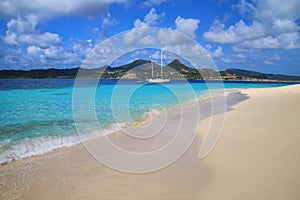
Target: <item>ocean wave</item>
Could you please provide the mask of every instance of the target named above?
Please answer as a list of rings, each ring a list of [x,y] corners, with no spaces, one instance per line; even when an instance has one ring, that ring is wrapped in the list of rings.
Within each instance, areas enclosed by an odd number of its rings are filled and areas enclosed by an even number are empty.
[[[109,134],[113,133],[119,130],[128,126],[136,125],[140,122],[151,119],[157,116],[161,111],[170,108],[168,107],[163,107],[160,105],[155,108],[151,108],[141,116],[139,120],[134,123],[130,124],[124,123],[116,123],[112,124],[107,128],[101,131],[99,130],[88,130],[83,133],[79,133],[74,132],[74,134],[66,136],[43,136],[29,139],[25,139],[15,142],[8,140],[2,141],[0,144],[0,164],[4,164],[9,163],[15,160],[19,160],[25,158],[38,155],[42,155],[50,152],[59,148],[73,146],[86,141]],[[201,95],[198,100],[205,98],[205,95]],[[169,107],[179,106],[177,104]],[[181,102],[180,104],[185,102]]]
[[[63,147],[67,147],[76,145],[82,142],[90,140],[99,137],[113,133],[117,131],[126,126],[124,123],[115,123],[108,129],[101,131],[92,131],[88,133],[76,134],[75,132],[73,135],[65,136],[47,136],[21,140],[23,141],[12,142],[9,140],[1,141],[0,146],[0,164],[6,164],[12,162],[12,161],[30,157],[32,156],[41,155]]]

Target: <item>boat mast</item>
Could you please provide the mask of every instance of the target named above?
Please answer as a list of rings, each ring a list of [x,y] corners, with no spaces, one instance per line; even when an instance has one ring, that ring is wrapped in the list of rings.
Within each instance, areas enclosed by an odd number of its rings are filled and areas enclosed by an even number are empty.
[[[161,58],[160,62],[161,68],[161,77],[163,80],[163,75],[162,62],[162,54],[163,50],[161,50]]]
[[[150,60],[151,62],[152,75],[152,79],[154,76],[153,68],[153,64],[152,60]]]

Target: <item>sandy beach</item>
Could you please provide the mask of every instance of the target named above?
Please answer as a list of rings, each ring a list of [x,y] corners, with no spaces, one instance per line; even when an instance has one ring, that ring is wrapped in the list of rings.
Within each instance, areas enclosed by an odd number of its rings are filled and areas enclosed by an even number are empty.
[[[70,147],[59,149],[47,154],[24,159],[0,166],[0,199],[120,199],[204,199],[209,200],[221,199],[236,200],[243,199],[280,200],[284,199],[295,200],[300,199],[300,125],[299,121],[300,105],[300,84],[278,88],[256,89],[245,89],[229,97],[233,103],[229,105],[222,133],[217,144],[209,155],[203,159],[199,159],[199,148],[209,127],[211,118],[208,116],[199,122],[198,127],[189,127],[192,131],[197,129],[197,136],[190,147],[183,156],[170,166],[152,173],[138,174],[123,173],[109,168],[97,161],[85,148],[82,144]],[[127,142],[127,138],[118,133],[108,136],[117,144],[123,144],[124,148],[135,149],[145,148],[144,150],[154,149],[158,147],[142,144],[135,146],[134,142]],[[176,120],[176,110],[171,110],[170,128],[166,135],[153,141],[154,144],[159,146],[164,139],[168,141],[172,133],[172,125]],[[193,109],[186,106],[187,116],[193,116]]]

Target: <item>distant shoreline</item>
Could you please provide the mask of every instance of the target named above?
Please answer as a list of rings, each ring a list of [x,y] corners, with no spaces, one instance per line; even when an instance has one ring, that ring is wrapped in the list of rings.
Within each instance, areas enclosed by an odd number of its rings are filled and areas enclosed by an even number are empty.
[[[150,79],[153,75],[151,69],[150,61],[139,59],[133,62],[116,67],[105,66],[97,68],[89,69],[77,68],[57,69],[53,68],[49,69],[16,70],[0,70],[0,79],[5,78],[79,78],[98,78],[100,77],[104,79]],[[246,70],[230,68],[222,71],[217,71],[216,69],[200,68],[191,68],[183,64],[179,60],[175,60],[164,67],[163,78],[174,80],[231,80],[242,81],[240,80],[251,81],[300,81],[300,76],[277,74],[270,74]],[[154,64],[154,76],[158,76],[159,71],[158,66],[160,65]]]
[[[300,83],[300,79],[299,81],[295,80],[279,80],[259,79],[254,80],[246,79],[241,80],[229,79],[200,79],[202,80],[194,79],[185,80],[177,79],[173,79],[170,81],[177,82],[177,81],[180,82],[180,81],[184,82],[188,81],[189,82],[224,82],[228,83],[232,82],[236,83],[240,82],[241,83],[287,83],[296,84]],[[64,80],[71,79],[76,79],[76,77],[41,77],[37,78],[25,77],[20,77],[12,78],[0,77],[0,80],[10,80],[14,79],[19,80],[23,79],[26,80],[30,79],[34,80],[45,79],[66,79]],[[98,80],[104,80],[102,81],[109,80],[115,80],[117,81],[122,80],[135,82],[136,81],[144,81],[142,82],[138,82],[141,83],[146,82],[146,79],[138,78],[133,79],[121,78],[102,78]],[[82,79],[96,79],[93,77],[82,77]],[[162,83],[165,84],[169,84],[167,83]]]

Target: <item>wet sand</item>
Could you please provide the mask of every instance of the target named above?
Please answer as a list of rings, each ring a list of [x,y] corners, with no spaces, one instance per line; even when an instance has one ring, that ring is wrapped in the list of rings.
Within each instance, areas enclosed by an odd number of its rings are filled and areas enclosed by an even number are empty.
[[[196,130],[197,134],[191,146],[176,162],[169,166],[152,173],[138,174],[123,173],[107,167],[94,158],[85,148],[82,144],[71,147],[62,148],[42,156],[36,156],[11,163],[0,167],[0,180],[1,199],[265,199],[300,199],[300,125],[299,121],[300,105],[300,84],[278,88],[240,90],[242,94],[234,94],[228,96],[226,117],[221,137],[211,153],[203,159],[199,159],[199,150],[212,121],[211,110],[202,109],[199,124],[186,125],[185,130],[188,134]],[[168,120],[164,135],[155,139],[147,146],[146,140],[139,144],[129,139],[122,133],[113,134],[108,137],[116,144],[127,150],[149,151],[157,148],[172,138],[178,118],[178,112],[175,108],[168,111]],[[195,105],[199,106],[204,101],[194,102],[189,105],[184,105],[185,117],[194,122]],[[221,117],[225,116],[216,109],[214,117]],[[138,133],[139,128],[129,127],[131,133]],[[155,127],[155,119],[161,123],[160,116],[156,116],[153,123]],[[95,140],[88,144],[98,144],[99,140]],[[151,131],[153,126],[146,129]]]

